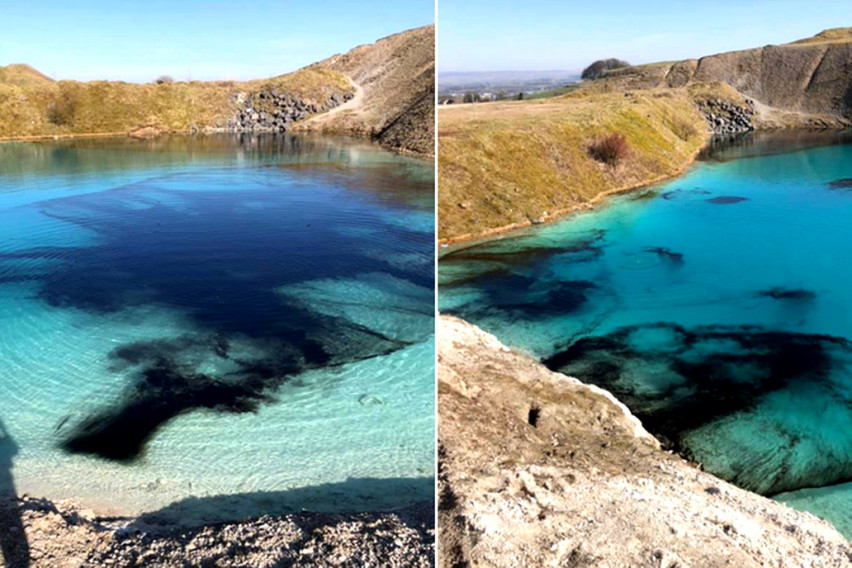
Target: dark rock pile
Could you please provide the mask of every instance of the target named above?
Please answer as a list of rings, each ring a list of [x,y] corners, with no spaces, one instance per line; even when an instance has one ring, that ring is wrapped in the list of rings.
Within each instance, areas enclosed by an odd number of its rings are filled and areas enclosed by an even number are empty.
[[[239,109],[228,122],[225,130],[232,131],[271,132],[282,132],[288,130],[292,123],[302,120],[313,114],[327,111],[352,99],[355,93],[349,92],[331,94],[325,102],[321,104],[301,100],[287,93],[282,93],[275,89],[250,93],[241,92],[236,97],[235,102]]]
[[[745,99],[745,106],[740,106],[733,103],[716,98],[698,103],[698,109],[704,114],[705,118],[715,134],[731,134],[752,131],[756,128],[753,124],[754,110],[754,101],[750,99]]]

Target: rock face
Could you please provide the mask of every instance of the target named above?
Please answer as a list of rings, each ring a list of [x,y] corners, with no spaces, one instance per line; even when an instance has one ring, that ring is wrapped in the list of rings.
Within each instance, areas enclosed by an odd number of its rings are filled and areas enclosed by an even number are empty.
[[[345,54],[332,57],[316,64],[321,68],[345,74],[363,90],[363,96],[355,106],[327,118],[319,117],[300,126],[305,129],[368,135],[385,145],[396,149],[427,155],[434,155],[435,83],[435,26],[431,25],[388,36],[373,44],[360,46]]]
[[[492,336],[459,319],[442,316],[439,325],[439,566],[447,568],[460,566],[689,567],[852,567],[852,546],[826,522],[723,482],[675,456],[663,451],[630,412],[605,391],[548,370],[530,358],[504,347]]]
[[[728,101],[724,101],[718,98],[699,102],[698,107],[703,114],[714,134],[718,135],[742,133],[754,130],[753,118],[755,113],[754,108],[754,102],[750,99],[746,99],[743,107]]]
[[[838,37],[830,35],[831,30],[810,39],[794,43],[719,54],[677,63],[670,67],[665,78],[667,86],[678,87],[693,83],[724,81],[743,94],[773,108],[812,114],[826,114],[848,119],[852,118],[852,34]]]
[[[354,94],[350,92],[332,93],[324,104],[318,105],[312,102],[301,100],[288,93],[280,93],[276,88],[252,93],[239,92],[233,100],[238,109],[228,122],[226,130],[240,132],[283,132],[289,129],[293,123],[303,120],[311,115],[328,111],[352,99]]]
[[[188,528],[168,527],[145,523],[143,519],[98,518],[92,511],[82,510],[70,503],[26,498],[0,502],[0,542],[5,559],[0,565],[9,568],[76,568],[109,566],[118,567],[180,567],[193,566],[238,567],[250,566],[258,568],[288,566],[298,567],[361,566],[428,567],[434,565],[434,509],[430,502],[391,513],[335,514],[304,513],[277,517],[268,516],[245,521]]]

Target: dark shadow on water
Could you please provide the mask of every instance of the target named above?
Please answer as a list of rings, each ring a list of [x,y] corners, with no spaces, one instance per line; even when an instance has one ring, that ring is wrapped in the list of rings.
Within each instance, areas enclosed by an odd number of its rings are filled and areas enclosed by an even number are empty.
[[[339,366],[389,354],[426,338],[426,331],[415,336],[382,333],[336,312],[327,292],[319,298],[284,292],[312,282],[355,281],[364,275],[377,274],[408,289],[431,290],[433,285],[433,229],[388,222],[385,216],[402,214],[339,186],[318,181],[311,187],[293,186],[290,176],[236,191],[184,190],[185,178],[150,180],[97,193],[55,199],[38,204],[41,214],[79,227],[97,236],[94,242],[76,246],[34,247],[0,254],[10,264],[9,279],[38,279],[37,295],[49,306],[116,318],[144,305],[175,312],[188,323],[186,336],[125,343],[112,350],[107,369],[129,379],[120,397],[108,406],[75,409],[57,428],[59,445],[66,450],[128,463],[142,456],[147,442],[161,426],[182,413],[200,409],[229,413],[255,412],[262,404],[274,401],[277,388],[305,371]],[[405,310],[432,317],[432,295],[405,297]],[[45,260],[48,267],[34,276],[31,260]],[[387,289],[377,285],[379,293],[398,294],[392,283]],[[375,305],[375,309],[391,314],[395,306]],[[356,297],[338,300],[355,304],[365,301]],[[361,230],[355,237],[341,229]]]
[[[778,131],[750,132],[732,135],[721,135],[713,137],[708,144],[698,155],[698,159],[702,161],[723,162],[738,159],[774,155],[801,151],[819,147],[839,145],[852,143],[852,130],[815,129],[811,130],[801,129],[786,129]]]
[[[844,386],[837,386],[837,381],[848,375],[848,363],[852,357],[852,344],[844,338],[826,335],[773,331],[754,326],[702,326],[689,328],[666,322],[650,324],[621,327],[608,334],[583,338],[544,360],[547,367],[607,389],[628,406],[648,430],[674,449],[689,457],[693,456],[687,434],[740,413],[755,412],[771,394],[786,390],[792,393],[819,391],[826,397],[824,401],[807,400],[801,406],[825,404],[842,413],[852,411]],[[772,458],[779,461],[772,479],[750,477],[750,470],[736,471],[734,483],[765,495],[795,489],[849,481],[852,477],[852,461],[838,449],[835,455],[823,438],[833,435],[832,427],[809,423],[800,430],[780,428],[777,435],[786,441]],[[794,465],[796,447],[800,444],[824,445],[823,460],[811,459],[806,477]],[[742,462],[746,468],[768,451],[757,440],[751,458]]]
[[[744,202],[749,200],[748,198],[739,196],[718,196],[720,197],[710,198],[705,200],[707,203],[719,205],[727,205],[739,203]]]
[[[352,342],[353,353],[346,357],[332,357],[320,344],[304,346],[281,339],[276,348],[272,344],[265,359],[246,361],[236,360],[237,370],[228,375],[216,377],[195,371],[192,365],[180,361],[185,357],[182,351],[200,343],[188,338],[171,341],[159,340],[123,345],[112,352],[113,370],[124,366],[138,367],[134,382],[128,385],[120,399],[109,406],[88,415],[67,433],[63,432],[62,448],[73,453],[85,453],[120,462],[132,462],[143,455],[147,443],[161,427],[177,416],[193,410],[206,409],[223,413],[238,414],[258,411],[262,404],[276,401],[274,390],[306,370],[319,368],[329,368],[391,353],[410,344],[366,330],[359,335],[351,323],[340,320],[335,328]],[[221,338],[213,338],[213,344],[205,346],[222,358],[228,358],[226,341]],[[62,430],[63,423],[56,428]]]
[[[279,516],[307,511],[322,513],[352,513],[388,511],[417,503],[434,502],[434,477],[418,478],[351,478],[344,481],[288,490],[186,498],[155,511],[140,515],[128,528],[149,531],[153,527],[176,528],[253,519],[264,515]]]
[[[17,497],[17,493],[12,475],[13,458],[17,455],[19,449],[13,438],[9,434],[0,420],[0,493],[0,544],[6,568],[26,568],[29,564],[29,547],[21,516],[21,511]]]
[[[583,338],[542,361],[547,367],[601,386],[611,391],[638,416],[650,431],[672,442],[677,449],[681,434],[733,413],[754,407],[767,394],[787,387],[795,381],[815,382],[826,381],[836,364],[834,352],[848,352],[851,347],[845,339],[830,336],[774,331],[748,326],[711,326],[688,328],[665,322],[624,327],[606,335]],[[653,369],[656,381],[667,388],[644,389],[636,381],[636,369]]]

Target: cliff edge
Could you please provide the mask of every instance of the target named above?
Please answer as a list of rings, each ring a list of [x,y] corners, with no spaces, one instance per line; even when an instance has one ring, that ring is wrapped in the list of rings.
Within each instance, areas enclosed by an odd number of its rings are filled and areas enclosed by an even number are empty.
[[[570,566],[676,568],[720,566],[838,568],[852,566],[852,547],[833,527],[811,515],[737,488],[664,451],[622,404],[603,390],[550,371],[527,356],[510,350],[489,334],[455,317],[440,317],[438,370],[439,390],[439,566],[446,568],[464,566]]]

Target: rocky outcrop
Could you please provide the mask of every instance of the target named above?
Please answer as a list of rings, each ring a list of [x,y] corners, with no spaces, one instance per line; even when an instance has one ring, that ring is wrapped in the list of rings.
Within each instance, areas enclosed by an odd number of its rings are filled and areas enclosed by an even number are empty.
[[[289,130],[294,123],[305,119],[312,115],[330,110],[352,99],[355,94],[350,91],[334,92],[321,104],[299,99],[291,94],[280,92],[277,88],[253,93],[240,92],[234,97],[234,102],[238,109],[228,122],[225,130],[230,131],[253,132],[283,132]]]
[[[70,501],[55,502],[25,497],[0,503],[0,546],[6,558],[0,565],[12,568],[102,567],[160,567],[213,566],[222,568],[251,566],[258,568],[289,566],[295,567],[386,566],[424,568],[434,565],[434,511],[432,503],[425,503],[390,513],[332,514],[304,513],[282,516],[267,516],[243,521],[190,527],[149,523],[144,519],[99,517],[90,510],[83,510]]]
[[[300,129],[366,135],[391,148],[426,155],[434,155],[435,85],[435,26],[431,25],[388,36],[372,44],[360,46],[343,55],[337,55],[315,65],[320,68],[341,73],[349,77],[363,92],[356,104],[346,106],[346,111],[318,117],[301,125]]]
[[[852,122],[852,28],[840,28],[824,31],[811,38],[782,45],[770,45],[757,48],[719,54],[671,63],[658,63],[625,68],[605,73],[603,80],[608,90],[625,90],[659,88],[678,88],[712,84],[725,83],[745,98],[752,99],[754,114],[753,126],[757,129],[772,129],[789,127],[820,128],[848,127]]]
[[[717,135],[735,134],[754,130],[753,118],[755,113],[753,100],[745,99],[745,104],[741,106],[731,102],[716,98],[698,102],[697,106],[704,116],[713,133]]]
[[[840,568],[852,566],[852,546],[828,523],[760,496],[741,490],[660,449],[659,445],[624,406],[605,391],[548,370],[529,357],[504,347],[496,338],[459,319],[442,316],[439,325],[439,566],[446,568],[461,566],[562,566],[698,568],[711,566]]]
[[[678,87],[693,83],[720,81],[726,82],[741,93],[771,108],[810,114],[824,114],[852,120],[852,36],[828,39],[830,30],[809,40],[778,46],[773,45],[747,50],[719,54],[677,63],[669,68],[665,81],[668,86]]]

